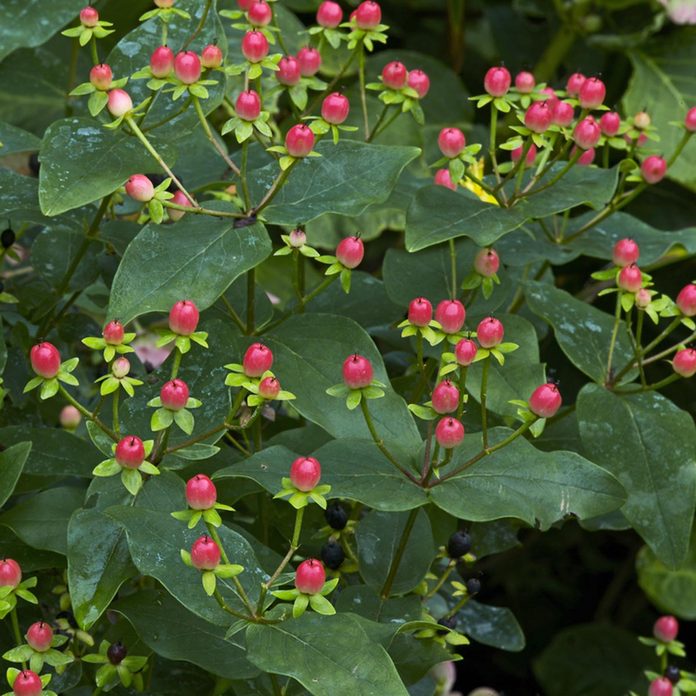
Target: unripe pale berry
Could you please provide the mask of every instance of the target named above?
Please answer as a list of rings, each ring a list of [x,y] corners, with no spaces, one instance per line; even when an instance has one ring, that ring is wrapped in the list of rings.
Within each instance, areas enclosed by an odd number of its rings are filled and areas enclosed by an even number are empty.
[[[102,335],[106,343],[112,345],[119,345],[123,340],[125,332],[123,325],[119,320],[113,320],[106,324],[102,332]]]
[[[576,72],[568,78],[566,86],[566,90],[569,96],[574,97],[578,96],[581,88],[587,79],[582,73]]]
[[[264,0],[257,0],[250,5],[247,14],[248,19],[251,25],[257,27],[262,27],[266,26],[271,22],[273,15],[270,5]]]
[[[297,61],[300,67],[300,72],[303,77],[310,77],[315,75],[321,67],[322,61],[320,52],[316,48],[306,47],[302,47],[298,52],[296,56]]]
[[[524,117],[524,123],[530,130],[536,133],[544,133],[552,123],[553,115],[553,110],[546,101],[538,101],[532,103],[528,108]]]
[[[640,288],[635,294],[635,305],[640,309],[645,309],[650,305],[652,297],[650,291],[645,288]]]
[[[269,44],[264,34],[259,31],[248,31],[242,39],[241,48],[242,52],[247,61],[251,63],[257,63],[261,61],[268,55],[269,49]]]
[[[596,146],[601,136],[601,131],[599,126],[595,119],[591,116],[587,116],[577,124],[573,132],[573,139],[578,147],[582,149],[590,149]]]
[[[172,332],[180,335],[187,336],[195,332],[199,321],[199,312],[194,302],[187,300],[181,300],[174,304],[169,314],[169,327]]]
[[[594,161],[596,154],[595,148],[591,148],[587,150],[580,150],[575,146],[573,146],[570,152],[570,157],[573,158],[577,152],[581,153],[576,162],[577,165],[583,166],[587,166],[591,165]]]
[[[460,421],[453,417],[445,417],[439,421],[435,429],[435,436],[438,443],[443,449],[451,449],[459,445],[463,441],[465,434],[465,430],[463,425]]]
[[[606,112],[600,118],[599,123],[602,133],[607,136],[611,137],[617,134],[621,124],[621,119],[619,114],[615,112]]]
[[[692,107],[687,113],[685,117],[684,124],[687,131],[692,132],[696,132],[696,107]]]
[[[496,346],[501,343],[504,336],[504,328],[501,322],[497,319],[493,317],[487,317],[480,322],[477,328],[477,338],[480,345],[484,348],[491,348]]]
[[[81,422],[82,416],[77,408],[71,405],[67,405],[62,408],[59,418],[60,425],[65,429],[71,431],[75,430]]]
[[[427,94],[430,88],[430,80],[427,74],[423,70],[417,69],[408,72],[407,85],[416,91],[419,99],[423,99]]]
[[[194,83],[200,79],[202,67],[200,59],[198,55],[192,51],[182,51],[176,55],[174,63],[174,69],[176,77],[184,84],[190,84]]]
[[[92,85],[99,90],[107,90],[111,87],[113,76],[112,70],[108,64],[102,63],[94,66],[90,71],[89,78]]]
[[[355,235],[341,240],[337,246],[336,251],[336,257],[343,266],[349,269],[354,269],[362,262],[364,255],[364,245],[361,239]]]
[[[463,338],[455,345],[455,355],[457,362],[460,366],[469,366],[474,360],[478,350],[477,344],[472,340],[467,338]]]
[[[148,202],[152,200],[154,196],[154,187],[152,181],[146,176],[141,174],[131,175],[125,185],[126,194],[135,200],[141,202]]]
[[[518,92],[525,94],[532,92],[536,84],[534,76],[530,71],[520,71],[515,77],[515,86]]]
[[[322,589],[326,580],[326,574],[323,565],[319,560],[313,559],[307,559],[298,566],[295,576],[295,585],[298,590],[305,594],[318,594]]]
[[[89,28],[92,28],[98,25],[99,19],[99,13],[94,7],[90,6],[85,6],[80,12],[79,18],[82,25]]]
[[[21,582],[22,576],[21,566],[14,560],[10,558],[0,558],[0,587],[16,587]]]
[[[335,92],[326,96],[322,103],[321,114],[323,119],[330,124],[339,125],[345,121],[349,113],[350,107],[348,98],[337,92]]]
[[[278,69],[275,73],[276,78],[282,85],[292,86],[298,84],[301,78],[300,66],[297,60],[291,56],[286,56],[281,59],[278,64]]]
[[[636,292],[641,288],[643,283],[642,278],[642,274],[638,266],[634,263],[622,268],[618,275],[617,282],[619,288],[627,292]]]
[[[186,383],[180,379],[174,379],[165,383],[162,387],[160,393],[160,397],[163,407],[173,411],[179,411],[185,407],[189,397],[189,389]]]
[[[574,112],[574,108],[569,102],[558,100],[553,103],[552,108],[552,122],[556,125],[562,127],[567,127],[573,122],[575,114]]]
[[[456,183],[452,182],[451,176],[448,169],[443,168],[436,171],[434,178],[434,184],[437,185],[442,186],[454,191],[457,188]]]
[[[330,0],[324,0],[319,6],[316,15],[317,24],[325,28],[335,28],[342,22],[343,16],[343,11],[339,4]]]
[[[381,8],[379,4],[371,0],[366,0],[357,7],[353,14],[357,27],[363,30],[369,30],[374,28],[380,24],[382,16]]]
[[[42,693],[43,687],[41,680],[38,674],[30,670],[24,670],[17,675],[13,683],[13,692],[14,696],[38,696]]]
[[[194,541],[190,551],[192,565],[199,570],[212,570],[216,568],[220,562],[221,554],[220,548],[214,540],[206,534]]]
[[[240,93],[235,102],[235,111],[240,118],[247,121],[254,121],[260,116],[261,108],[261,103],[259,94],[253,90],[248,90]]]
[[[386,64],[383,69],[381,75],[384,85],[392,89],[400,89],[406,86],[408,77],[408,72],[404,64],[398,61],[393,61]]]
[[[141,465],[145,458],[145,450],[143,442],[139,437],[130,435],[121,439],[117,444],[115,451],[115,458],[118,464],[127,468],[136,469]]]
[[[178,189],[174,194],[170,202],[180,206],[188,207],[192,207],[192,204],[183,192]],[[169,217],[172,221],[176,221],[182,218],[186,214],[184,211],[168,208],[168,213]]]
[[[665,175],[667,168],[667,164],[664,158],[656,155],[650,155],[641,164],[641,173],[645,181],[649,184],[655,184],[662,180]]]
[[[651,124],[651,118],[648,113],[643,111],[637,113],[634,117],[633,122],[636,128],[643,130],[647,129]]]
[[[636,263],[639,257],[640,253],[639,245],[631,238],[625,238],[617,241],[613,248],[612,258],[615,265],[617,266],[624,267]]]
[[[277,378],[273,376],[269,376],[263,379],[262,379],[258,386],[260,396],[267,400],[272,400],[277,397],[281,389],[280,384]]]
[[[173,6],[175,0],[155,0],[155,5],[160,8],[169,8]]]
[[[511,84],[511,76],[508,70],[504,67],[491,67],[486,73],[484,80],[484,87],[486,92],[493,97],[501,97],[505,95],[509,89]]]
[[[174,68],[174,61],[175,59],[173,51],[167,46],[160,46],[153,51],[150,60],[150,69],[153,76],[160,79],[168,77],[172,72]]]
[[[696,284],[691,283],[683,287],[677,296],[676,300],[676,304],[682,314],[688,317],[696,316]]]
[[[537,153],[537,149],[535,145],[531,144],[527,152],[525,160],[525,166],[531,166],[534,162],[536,158]],[[523,150],[523,146],[519,146],[511,151],[511,157],[512,161],[517,162],[522,155]]]
[[[259,377],[265,372],[271,369],[273,363],[274,357],[270,348],[257,342],[250,345],[245,352],[242,363],[245,374],[250,377]]]
[[[443,128],[440,132],[438,138],[438,145],[442,153],[445,157],[452,158],[458,157],[464,149],[466,145],[466,139],[464,133],[458,128],[451,127],[449,128]]]
[[[649,688],[648,696],[672,696],[673,692],[673,684],[665,677],[659,677],[651,682]]]
[[[60,354],[54,345],[48,342],[42,342],[32,347],[30,354],[30,360],[33,371],[39,376],[49,379],[55,377],[60,368],[61,361]]]
[[[459,300],[443,300],[437,306],[435,314],[435,318],[440,324],[444,332],[448,334],[455,334],[463,327],[466,316],[466,311],[464,306]]]
[[[210,44],[205,47],[201,53],[201,63],[203,67],[208,69],[220,67],[223,61],[223,54],[221,48],[214,44]]]
[[[108,98],[107,107],[110,113],[117,118],[122,116],[132,110],[133,106],[132,100],[129,94],[124,89],[113,89],[108,94]]]
[[[205,474],[197,474],[186,482],[186,498],[188,506],[192,509],[197,510],[206,510],[212,508],[217,501],[217,491],[215,486],[211,479]]]
[[[114,360],[111,367],[113,376],[118,379],[121,379],[125,377],[129,374],[131,366],[129,360],[125,357],[121,356]]]
[[[369,359],[358,354],[353,354],[346,359],[343,364],[342,372],[344,383],[351,389],[359,389],[369,386],[373,378],[373,369]]]
[[[688,348],[677,351],[675,355],[672,363],[674,371],[683,377],[690,378],[696,373],[696,349]]]
[[[53,637],[53,631],[49,624],[43,621],[39,621],[32,624],[28,629],[26,635],[27,643],[35,650],[39,652],[44,652],[50,648]]]
[[[596,77],[590,77],[585,80],[579,90],[578,94],[578,98],[580,105],[583,109],[595,109],[602,104],[606,95],[606,88],[602,80]]]
[[[484,277],[491,277],[496,274],[499,269],[500,261],[498,254],[495,250],[489,248],[487,249],[481,249],[474,258],[474,267],[477,273]]]
[[[433,313],[433,308],[431,302],[425,298],[421,297],[413,299],[409,304],[408,317],[409,322],[415,326],[423,327],[427,326],[432,319]]]
[[[679,629],[679,624],[677,619],[671,615],[664,615],[657,619],[653,626],[653,634],[656,639],[666,643],[668,643],[676,639]]]
[[[299,228],[291,231],[289,237],[290,245],[294,248],[300,248],[306,244],[307,238],[306,234],[303,230]]]
[[[301,158],[305,157],[311,152],[314,145],[315,137],[311,129],[305,123],[293,125],[287,133],[285,139],[285,146],[288,152],[292,157]]]
[[[439,414],[444,414],[451,413],[457,410],[459,403],[460,393],[458,388],[449,380],[445,380],[434,387],[431,399],[433,409]]]
[[[293,486],[299,490],[305,492],[314,489],[319,483],[321,476],[321,466],[318,460],[312,457],[299,457],[292,462],[290,470],[290,479]]]
[[[535,389],[529,399],[529,409],[536,415],[541,418],[549,418],[555,415],[562,404],[562,398],[557,386],[553,383],[549,382],[541,385]]]

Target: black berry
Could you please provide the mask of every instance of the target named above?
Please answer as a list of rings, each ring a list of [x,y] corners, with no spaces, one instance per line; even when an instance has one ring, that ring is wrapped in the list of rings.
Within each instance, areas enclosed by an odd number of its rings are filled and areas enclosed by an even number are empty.
[[[479,593],[481,589],[481,581],[476,578],[470,578],[466,583],[467,590],[470,595],[475,595]]]
[[[28,165],[30,170],[34,176],[38,177],[40,170],[40,163],[38,153],[35,152],[30,155],[28,162]]]
[[[673,684],[677,684],[680,680],[680,671],[678,667],[674,665],[669,665],[665,671],[665,677]]]
[[[8,226],[0,235],[0,243],[2,247],[6,249],[10,247],[14,244],[16,237],[15,232]]]
[[[448,542],[447,547],[448,555],[452,558],[459,558],[467,554],[470,550],[472,545],[471,536],[466,532],[461,530],[453,533]]]
[[[450,617],[444,617],[438,620],[438,624],[447,628],[451,630],[455,628],[457,621],[455,616]]]
[[[329,568],[336,571],[341,565],[345,559],[345,553],[341,545],[337,542],[333,541],[328,541],[322,548],[320,553],[322,562]]]
[[[339,502],[332,502],[327,508],[324,514],[327,522],[334,530],[342,530],[346,527],[348,520],[348,514],[344,507]]]
[[[126,648],[120,641],[110,645],[107,651],[107,657],[112,665],[116,665],[120,664],[124,660],[128,653]]]

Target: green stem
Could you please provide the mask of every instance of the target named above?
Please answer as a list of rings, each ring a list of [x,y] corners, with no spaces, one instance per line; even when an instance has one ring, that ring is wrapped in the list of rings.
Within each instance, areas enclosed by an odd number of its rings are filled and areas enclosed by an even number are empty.
[[[358,47],[359,63],[359,79],[361,104],[364,126],[364,136],[366,140],[369,138],[369,126],[366,96],[365,77],[365,52],[364,43],[361,42]]]
[[[449,618],[456,615],[465,605],[470,599],[470,595],[467,594],[453,607],[447,615],[447,618]]]
[[[307,304],[327,288],[337,279],[338,279],[340,274],[335,274],[331,276],[328,276],[316,287],[309,294],[304,297],[302,302],[303,306]]]
[[[167,449],[165,454],[168,455],[202,441],[228,428],[230,426],[226,423],[215,427],[201,434],[196,436]]]
[[[168,32],[168,24],[166,21],[162,21],[162,31],[161,35],[162,37],[162,41],[161,45],[164,46],[168,45],[167,44]]]
[[[584,151],[578,148],[576,152],[571,157],[566,164],[554,177],[541,187],[532,189],[525,195],[531,196],[539,193],[551,187],[567,174],[577,162],[584,153]]]
[[[641,353],[640,354],[641,349],[642,333],[645,313],[643,310],[639,310],[636,325],[635,350],[635,357],[638,365],[641,381],[644,387],[647,383]]]
[[[251,621],[251,617],[245,615],[237,611],[232,608],[226,603],[219,590],[215,588],[214,596],[220,607],[225,611],[236,618],[241,619],[245,621]]]
[[[243,332],[245,331],[245,326],[236,310],[224,294],[220,297],[235,325]]]
[[[450,267],[451,281],[451,298],[456,299],[458,295],[457,276],[457,253],[454,239],[450,239],[449,242]]]
[[[241,162],[241,166],[240,179],[245,207],[245,211],[249,211],[251,207],[251,202],[248,185],[247,178],[248,150],[248,140],[246,140],[242,143]]]
[[[616,302],[614,320],[607,361],[605,380],[606,385],[614,383],[612,376],[612,365],[613,355],[618,334],[618,330],[620,322],[622,306],[621,305],[621,292],[618,292]]]
[[[246,214],[234,212],[226,211],[213,210],[201,207],[191,207],[175,204],[168,200],[162,200],[161,202],[165,207],[181,211],[187,213],[202,215],[206,215],[214,217],[227,217],[241,219],[249,217]]]
[[[669,355],[674,352],[682,345],[687,345],[696,339],[696,332],[693,332],[692,334],[682,341],[680,341],[672,346],[654,355],[647,359],[643,360],[643,366],[650,364],[659,360]]]
[[[332,92],[334,87],[344,75],[348,68],[352,63],[356,57],[358,51],[353,51],[346,62],[329,84],[324,91],[318,93],[314,99],[304,111],[302,115],[305,116],[310,113],[311,113],[314,108],[324,96],[324,95]]]
[[[673,165],[680,155],[682,151],[693,135],[694,131],[687,131],[685,130],[683,135],[678,144],[675,150],[667,162],[667,167],[668,169]]]
[[[390,595],[392,587],[394,581],[407,546],[409,538],[414,526],[420,508],[413,508],[410,512],[405,525],[397,548],[394,556],[392,560],[388,574],[384,584],[381,590],[381,595],[383,599],[388,599]]]
[[[463,413],[464,405],[464,398],[466,394],[466,383],[467,373],[468,367],[462,365],[459,370],[459,381],[458,385],[460,393],[459,401],[456,418],[460,420]]]
[[[297,510],[296,518],[293,533],[291,544],[294,548],[299,548],[300,542],[300,538],[304,513],[305,508],[304,507]]]
[[[102,688],[100,687],[98,687],[93,691],[92,696],[99,696],[101,693],[102,695]]]
[[[482,436],[484,450],[488,447],[487,409],[486,407],[488,374],[490,366],[490,355],[484,359],[482,370],[480,393],[481,416],[482,426]]]
[[[229,424],[233,421],[247,393],[246,389],[240,388],[231,407],[226,420]]]
[[[179,109],[168,116],[153,124],[146,127],[142,128],[143,133],[147,133],[160,127],[173,120],[186,111],[191,104],[192,98],[190,97],[184,101],[182,105]]]
[[[271,202],[282,186],[287,178],[291,170],[298,160],[295,160],[288,168],[280,172],[280,173],[273,183],[269,190],[262,199],[259,204],[254,207],[250,212],[250,215],[256,215]]]
[[[240,170],[237,166],[231,159],[223,147],[214,136],[201,105],[198,97],[192,96],[193,103],[200,122],[207,138],[214,148],[225,162],[229,169],[233,171],[238,176],[240,176]],[[242,181],[243,188],[246,188],[246,181]],[[247,208],[250,206],[247,203]]]
[[[206,0],[206,2],[203,13],[199,22],[194,31],[185,44],[184,49],[188,47],[198,35],[201,31],[207,19],[212,4],[212,0]]]
[[[246,290],[247,294],[246,301],[246,309],[247,313],[246,320],[246,335],[253,335],[255,328],[255,293],[256,287],[255,272],[255,268],[251,268],[247,273],[247,285]]]
[[[499,183],[500,181],[500,177],[498,171],[498,167],[496,153],[497,123],[498,119],[498,111],[496,106],[492,102],[491,107],[490,129],[489,146],[489,155],[491,162],[491,166]]]
[[[15,640],[18,647],[23,644],[16,607],[14,607],[10,614],[12,627]],[[22,660],[22,669],[26,671],[26,662]]]
[[[379,127],[382,123],[391,105],[385,104],[372,130],[367,137],[365,142],[371,142],[376,135],[379,129]]]
[[[544,52],[541,58],[534,68],[534,74],[538,81],[547,81],[553,77],[564,58],[572,47],[575,41],[576,36],[572,25],[563,22]]]
[[[375,131],[372,136],[372,140],[378,135],[386,131],[389,127],[402,113],[400,109],[397,109],[383,124],[380,129]]]
[[[119,404],[120,386],[114,393],[112,403],[112,427],[116,435],[120,437],[119,414]]]
[[[304,257],[297,249],[293,251],[294,277],[294,284],[300,313],[304,312],[305,273],[304,262]]]
[[[648,391],[652,391],[657,390],[674,382],[682,378],[681,376],[675,373],[656,383],[642,386],[638,389],[632,389],[622,390],[621,393],[625,393],[630,394]]]
[[[107,435],[117,443],[120,438],[98,418],[74,398],[65,388],[62,384],[59,384],[59,391],[63,397],[81,413],[84,417],[93,422]]]
[[[100,60],[98,54],[96,39],[93,35],[90,42],[90,49],[93,65],[95,66],[100,64]]]
[[[425,365],[423,359],[424,346],[422,333],[418,330],[416,339],[417,353],[416,357],[417,359],[417,366],[422,378],[424,378]]]
[[[173,352],[174,353],[170,379],[172,380],[176,378],[181,364],[182,356],[181,351],[176,347]]]
[[[456,562],[453,558],[448,564],[445,570],[432,590],[428,593],[427,598],[431,598],[434,597],[446,581],[455,568],[456,566]]]
[[[68,74],[68,79],[66,92],[65,113],[66,116],[72,116],[73,110],[70,101],[71,97],[69,95],[75,85],[77,72],[77,67],[79,52],[79,42],[77,38],[75,38],[72,43]]]

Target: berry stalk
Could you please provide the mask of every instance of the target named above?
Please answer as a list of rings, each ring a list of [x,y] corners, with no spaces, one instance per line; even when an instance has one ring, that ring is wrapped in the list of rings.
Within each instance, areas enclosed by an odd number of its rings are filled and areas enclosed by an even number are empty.
[[[246,275],[247,284],[246,289],[247,294],[246,301],[246,309],[247,313],[246,320],[246,335],[253,335],[255,330],[255,288],[256,284],[255,277],[255,268],[251,268]]]
[[[481,418],[482,424],[482,434],[484,451],[488,446],[487,410],[486,406],[488,374],[490,366],[490,356],[487,356],[484,360],[482,370],[480,393]]]
[[[62,384],[59,384],[59,391],[63,397],[83,415],[87,419],[95,423],[95,425],[117,443],[120,438],[93,413],[76,400],[65,388]]]
[[[17,647],[23,646],[23,641],[21,635],[16,607],[14,607],[10,613],[11,623],[14,636]],[[26,670],[27,666],[25,661],[22,661],[22,669]]]
[[[203,110],[199,98],[193,95],[192,99],[198,118],[203,128],[205,135],[215,149],[225,162],[229,169],[231,169],[237,176],[241,177],[240,169],[237,166],[229,157],[222,146],[214,136]],[[246,181],[242,178],[242,186],[246,190]],[[184,192],[191,201],[185,190]]]
[[[614,321],[608,354],[605,381],[605,385],[613,384],[612,373],[612,360],[618,333],[621,316],[621,295],[620,291],[617,295],[615,310]]]
[[[380,594],[384,600],[388,599],[390,595],[392,586],[405,551],[407,544],[418,514],[420,508],[415,508],[410,511],[397,548],[394,556],[392,560],[388,574]]]
[[[361,106],[364,124],[364,136],[367,142],[369,135],[369,126],[366,95],[365,70],[365,51],[364,44],[361,40],[358,47],[359,67],[359,76],[360,94]]]

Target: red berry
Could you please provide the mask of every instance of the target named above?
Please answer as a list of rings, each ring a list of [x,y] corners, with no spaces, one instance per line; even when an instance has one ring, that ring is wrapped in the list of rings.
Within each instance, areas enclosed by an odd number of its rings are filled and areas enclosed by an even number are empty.
[[[43,686],[39,675],[30,670],[24,670],[17,675],[13,683],[13,694],[16,696],[40,696],[43,690]]]
[[[331,124],[338,125],[342,124],[348,116],[350,107],[348,98],[337,92],[335,92],[325,97],[322,103],[322,107],[321,111],[322,117],[325,121]]]
[[[304,47],[298,51],[296,58],[299,64],[302,77],[310,77],[315,75],[321,67],[322,61],[320,52],[316,48]]]
[[[343,18],[343,11],[338,3],[334,2],[331,0],[324,0],[319,6],[316,15],[317,24],[325,28],[336,28],[341,22]]]
[[[318,460],[312,457],[299,457],[293,461],[290,470],[290,479],[293,486],[301,491],[309,491],[315,488],[319,483],[321,476],[321,466]]]
[[[237,0],[238,7],[242,10],[247,12],[251,5],[254,1],[255,0]]]
[[[278,69],[275,73],[276,78],[282,85],[292,86],[298,84],[301,78],[300,66],[297,60],[291,56],[281,58],[278,64]]]
[[[381,23],[382,14],[380,5],[372,0],[366,0],[357,7],[354,13],[354,18],[358,29],[367,30],[373,29]]]
[[[53,631],[49,624],[41,621],[32,624],[27,631],[26,635],[27,643],[35,650],[39,652],[44,652],[50,648],[53,637]]]
[[[62,408],[59,418],[60,425],[65,429],[71,431],[75,430],[80,424],[82,417],[78,409],[71,405],[67,405]]]
[[[684,124],[687,131],[692,132],[696,131],[696,107],[692,107],[687,113],[685,117]]]
[[[371,384],[373,377],[373,369],[370,360],[358,354],[353,354],[344,361],[342,371],[344,383],[351,389],[358,389],[366,387]]]
[[[261,61],[268,55],[269,49],[269,43],[263,33],[254,30],[246,33],[242,40],[241,47],[242,52],[247,61],[251,63],[257,63]]]
[[[617,134],[621,124],[621,119],[619,114],[615,112],[607,112],[602,115],[599,121],[600,129],[605,136],[611,137]]]
[[[677,296],[676,300],[676,304],[682,314],[688,317],[696,316],[696,284],[691,283],[683,287]]]
[[[454,191],[457,187],[455,183],[452,181],[451,176],[448,169],[438,169],[434,177],[434,181],[435,185],[443,186]]]
[[[208,44],[203,50],[201,54],[201,63],[203,67],[208,69],[220,67],[223,61],[223,54],[221,49],[215,44]]]
[[[463,441],[465,434],[465,430],[463,425],[460,421],[453,417],[445,417],[440,420],[437,425],[435,431],[435,436],[438,443],[443,449],[450,449],[456,447]]]
[[[99,19],[99,13],[94,7],[90,6],[86,6],[81,10],[79,15],[81,24],[86,27],[92,28],[98,25]]]
[[[650,292],[645,288],[640,288],[635,294],[635,302],[636,306],[640,309],[645,309],[650,305],[652,297]]]
[[[410,302],[408,312],[408,319],[410,323],[416,326],[423,327],[427,326],[432,319],[433,313],[433,307],[429,300],[419,296]]]
[[[408,86],[416,91],[419,99],[425,98],[430,88],[430,80],[427,74],[423,70],[415,69],[416,70],[409,71],[407,81]]]
[[[469,366],[474,360],[478,350],[477,344],[472,339],[463,338],[455,345],[455,354],[457,362],[460,366]]]
[[[211,479],[205,474],[197,474],[186,482],[186,498],[188,506],[192,509],[197,510],[206,510],[212,508],[215,504],[217,500],[217,491],[215,486]]]
[[[307,559],[298,566],[295,576],[295,585],[298,590],[305,594],[318,594],[322,589],[326,580],[326,575],[323,564],[319,560],[313,559]]]
[[[0,587],[7,587],[5,586],[16,587],[21,582],[22,576],[21,566],[14,560],[10,558],[0,558]]]
[[[180,206],[188,207],[192,207],[192,204],[181,190],[177,190],[170,202]],[[184,211],[169,208],[168,213],[169,217],[172,221],[176,221],[180,219],[185,215]]]
[[[353,236],[342,239],[337,246],[336,251],[336,257],[343,266],[349,269],[354,269],[362,262],[364,255],[364,245],[361,239],[357,236]]]
[[[541,418],[549,418],[556,414],[562,404],[562,398],[556,384],[550,382],[541,385],[535,389],[529,399],[529,409],[536,415]]]
[[[648,113],[644,112],[639,112],[635,115],[633,120],[635,127],[641,130],[644,130],[650,127],[651,122],[651,118]]]
[[[258,387],[260,396],[267,400],[272,400],[277,397],[281,389],[279,381],[276,377],[269,376],[261,380]]]
[[[460,394],[459,389],[448,380],[446,380],[436,385],[433,390],[431,400],[433,409],[439,414],[446,414],[456,411],[459,405]]]
[[[573,121],[575,116],[574,107],[569,102],[558,100],[552,104],[552,123],[560,127],[568,127]]]
[[[614,264],[621,267],[627,266],[637,262],[640,252],[638,244],[632,239],[628,238],[624,238],[617,241],[613,248],[613,254],[612,256]]]
[[[262,27],[266,26],[271,22],[273,15],[270,5],[264,0],[257,0],[250,5],[247,14],[248,19],[251,25],[257,27]]]
[[[187,300],[179,300],[171,309],[169,315],[169,327],[172,332],[180,335],[187,336],[195,332],[199,321],[199,312],[194,302]]]
[[[435,314],[435,318],[440,324],[444,332],[448,334],[455,334],[463,327],[466,316],[466,312],[465,308],[461,302],[457,300],[443,300],[438,304]]]
[[[408,72],[404,64],[398,61],[393,61],[386,64],[383,69],[381,74],[382,80],[385,86],[392,89],[401,89],[407,85],[408,76]]]
[[[219,547],[216,542],[207,535],[203,535],[196,540],[193,544],[190,552],[192,565],[199,570],[213,570],[218,566],[221,556],[221,552]]]
[[[242,363],[245,374],[250,377],[259,377],[267,371],[271,369],[273,363],[274,357],[271,349],[264,345],[258,342],[250,345],[245,352]]]
[[[671,615],[664,615],[657,619],[653,627],[653,634],[656,639],[666,643],[668,643],[676,639],[679,629],[679,624],[677,619]]]
[[[592,148],[583,151],[578,149],[576,146],[573,146],[570,153],[571,158],[575,156],[577,152],[581,153],[576,162],[577,165],[584,166],[588,166],[592,164],[596,156],[596,152],[594,148]]]
[[[672,696],[673,692],[673,686],[669,679],[665,677],[659,677],[651,682],[649,688],[648,696]]]
[[[528,108],[524,117],[524,123],[529,129],[536,133],[542,133],[548,129],[552,122],[553,116],[553,110],[546,101],[538,101],[532,103]]]
[[[491,277],[496,274],[499,269],[500,261],[498,254],[495,250],[489,248],[487,249],[481,249],[477,254],[474,260],[474,267],[477,273],[484,277]]]
[[[480,345],[484,348],[491,348],[500,344],[504,336],[504,328],[501,322],[497,319],[493,317],[487,317],[480,322],[477,328],[477,338]]]
[[[566,90],[569,96],[574,97],[578,96],[581,89],[587,78],[583,74],[578,72],[571,75],[568,79],[566,86]]]
[[[130,363],[128,359],[122,356],[113,361],[111,368],[112,368],[112,375],[118,379],[121,379],[129,374],[130,370]]]
[[[580,105],[583,109],[594,109],[602,105],[606,94],[606,88],[602,80],[596,77],[590,77],[583,82],[578,92],[578,97]]]
[[[311,152],[314,145],[315,137],[311,129],[305,123],[293,125],[287,133],[285,139],[285,146],[289,153],[292,157],[301,158],[305,157]]]
[[[527,152],[525,166],[531,166],[534,162],[536,158],[537,152],[537,147],[532,143]],[[521,156],[523,151],[523,146],[519,146],[511,151],[511,159],[515,162],[517,162]]]
[[[200,59],[198,55],[191,51],[184,51],[178,53],[175,58],[174,65],[175,76],[184,84],[190,84],[194,83],[200,79],[202,67]]]
[[[152,200],[154,196],[154,187],[152,181],[146,176],[141,174],[131,175],[125,185],[126,193],[135,200],[141,202],[148,202]]]
[[[152,75],[156,78],[166,78],[171,74],[174,68],[174,53],[168,46],[160,46],[153,51],[150,60],[150,68]]]
[[[240,92],[235,103],[235,109],[238,116],[242,119],[248,121],[254,121],[260,116],[261,108],[261,103],[259,95],[256,91],[252,90]]]
[[[449,158],[455,158],[460,155],[466,145],[466,139],[464,133],[458,128],[451,127],[449,128],[443,128],[440,132],[438,138],[438,145],[443,155]]]
[[[620,289],[629,292],[637,292],[643,285],[642,274],[639,268],[635,263],[631,263],[631,264],[622,268],[618,275],[617,284]]]
[[[106,343],[112,345],[119,345],[123,340],[125,334],[123,325],[119,320],[114,320],[108,323],[107,323],[102,332],[103,337]]]
[[[132,99],[126,91],[121,89],[113,89],[108,94],[107,108],[112,115],[118,118],[129,112],[133,107]]]
[[[32,347],[30,354],[30,360],[32,368],[36,374],[47,379],[54,378],[60,369],[61,359],[60,354],[54,345],[48,342],[43,342]]]
[[[160,393],[160,397],[163,407],[173,411],[179,411],[185,407],[189,397],[189,389],[186,383],[180,379],[174,379],[165,383],[162,387]]]
[[[515,77],[515,86],[518,92],[525,94],[532,92],[536,84],[534,76],[530,71],[520,71]]]
[[[546,95],[546,101],[550,103],[548,104],[553,107],[559,100],[558,96],[553,88],[547,86],[541,90],[542,94]]]
[[[111,87],[113,76],[112,70],[108,64],[102,63],[94,66],[90,71],[90,83],[96,88],[100,90],[107,90]]]
[[[641,164],[641,172],[644,180],[649,184],[655,184],[662,180],[665,175],[667,168],[667,164],[664,158],[656,155],[650,155]]]
[[[509,89],[511,84],[511,76],[508,70],[503,67],[492,67],[487,72],[484,78],[484,87],[486,92],[493,97],[501,97],[505,95]]]
[[[117,444],[115,451],[115,458],[118,464],[127,468],[136,469],[141,465],[145,458],[145,450],[143,442],[139,437],[130,435],[122,438]]]
[[[601,136],[601,131],[599,126],[595,119],[591,116],[587,116],[577,124],[573,132],[573,138],[577,146],[583,149],[590,149],[596,146]]]
[[[675,355],[672,364],[674,371],[682,377],[689,378],[696,374],[696,349],[688,348],[677,351]]]

